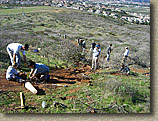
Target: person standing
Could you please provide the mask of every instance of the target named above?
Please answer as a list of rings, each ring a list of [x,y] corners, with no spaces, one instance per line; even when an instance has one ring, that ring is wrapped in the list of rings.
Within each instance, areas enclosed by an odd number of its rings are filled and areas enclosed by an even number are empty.
[[[96,44],[93,39],[91,46],[91,48],[93,51],[96,45]]]
[[[82,43],[83,53],[85,52],[86,44],[84,39]]]
[[[92,42],[90,50],[90,58],[91,56],[93,59],[92,54],[94,49],[96,45],[96,44],[93,39]]]
[[[29,78],[32,79],[37,79],[39,81],[45,81],[49,80],[49,69],[46,65],[39,63],[35,63],[35,62],[31,60],[29,61],[28,62],[28,67],[31,68],[31,73],[30,71]]]
[[[90,68],[96,70],[98,65],[98,60],[100,52],[99,51],[99,45],[96,45],[96,46],[93,51],[92,65],[92,68]]]
[[[109,61],[110,57],[111,50],[112,44],[110,44],[107,48],[107,56],[106,61]]]
[[[21,51],[23,55],[24,62],[24,66],[26,66],[26,59],[25,50],[28,50],[29,46],[28,44],[25,44],[25,46],[21,45],[23,44],[17,43],[10,43],[7,47],[7,51],[9,55],[11,63],[13,66],[16,62],[17,63],[19,67],[20,65],[20,61],[21,57],[19,53],[19,51]]]
[[[79,47],[79,45],[80,39],[77,39],[77,43]]]
[[[98,45],[97,43],[98,49],[99,54],[100,56],[101,48],[99,42]]]
[[[82,48],[82,44],[83,40],[81,39],[79,39],[79,47]]]
[[[129,52],[129,51],[128,47],[125,47],[125,52],[123,54],[123,58],[122,63],[124,64],[126,62]]]

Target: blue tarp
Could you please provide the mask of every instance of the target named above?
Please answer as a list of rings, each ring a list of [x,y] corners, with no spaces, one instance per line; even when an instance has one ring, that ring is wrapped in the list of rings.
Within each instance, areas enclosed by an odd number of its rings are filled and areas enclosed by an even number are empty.
[[[35,52],[39,52],[36,48],[34,51]]]

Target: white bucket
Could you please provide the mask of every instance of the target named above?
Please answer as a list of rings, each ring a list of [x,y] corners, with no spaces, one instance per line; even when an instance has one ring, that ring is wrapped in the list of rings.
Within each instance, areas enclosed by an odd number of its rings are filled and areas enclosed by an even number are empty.
[[[30,82],[26,82],[25,85],[25,87],[33,93],[36,94],[37,92],[37,91],[34,87]]]

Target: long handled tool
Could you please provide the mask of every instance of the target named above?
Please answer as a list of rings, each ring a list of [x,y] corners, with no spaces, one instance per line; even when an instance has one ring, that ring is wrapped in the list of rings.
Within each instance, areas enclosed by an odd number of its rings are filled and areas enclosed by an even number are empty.
[[[21,104],[21,108],[25,108],[24,96],[22,92],[20,92],[20,96]]]
[[[55,84],[51,84],[54,86],[65,87],[69,87],[67,85]]]

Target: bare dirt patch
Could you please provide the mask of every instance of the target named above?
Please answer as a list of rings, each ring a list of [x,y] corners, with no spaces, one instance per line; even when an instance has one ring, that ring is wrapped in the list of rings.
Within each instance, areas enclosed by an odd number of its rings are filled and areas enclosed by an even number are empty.
[[[46,82],[36,83],[37,82],[32,82],[32,83],[35,87],[35,88],[39,90],[43,90],[47,93],[49,88],[53,89],[58,88],[57,86],[51,84],[58,84],[62,85],[60,86],[59,87],[61,87],[65,85],[70,86],[73,84],[78,83],[76,84],[88,83],[90,80],[90,76],[89,78],[88,74],[92,73],[90,67],[91,66],[85,65],[80,65],[80,66],[74,69],[73,68],[65,69],[51,70],[50,76],[50,80]],[[4,73],[0,73],[0,90],[5,91],[21,91],[28,92],[30,91],[25,88],[23,83],[20,83],[6,80],[5,75],[5,71]],[[77,90],[75,89],[74,89],[75,92]],[[73,89],[72,91],[73,93]]]
[[[81,64],[83,65],[79,65],[79,67],[75,68],[66,68],[68,69],[62,68],[64,69],[51,70],[50,76],[50,80],[46,82],[36,83],[37,82],[32,82],[32,83],[35,87],[37,89],[41,91],[43,90],[44,91],[47,93],[49,93],[48,89],[55,89],[59,87],[63,87],[64,85],[71,86],[73,84],[78,83],[76,84],[81,85],[85,83],[87,83],[88,84],[91,79],[89,76],[90,73],[93,73],[89,65]],[[5,71],[4,73],[0,73],[0,90],[3,91],[15,91],[20,92],[18,91],[31,92],[25,88],[23,83],[20,83],[6,80],[5,75]],[[147,70],[131,68],[131,71],[141,73],[148,73],[149,71]],[[109,73],[107,71],[107,74],[109,74],[113,75],[118,76],[122,75],[122,74],[118,72],[112,73],[111,72]],[[71,93],[75,92],[80,89],[79,88],[75,88],[66,93]],[[60,86],[52,85],[53,84],[60,84]]]
[[[141,69],[131,68],[130,70],[134,72],[141,73],[147,73],[151,71]]]

